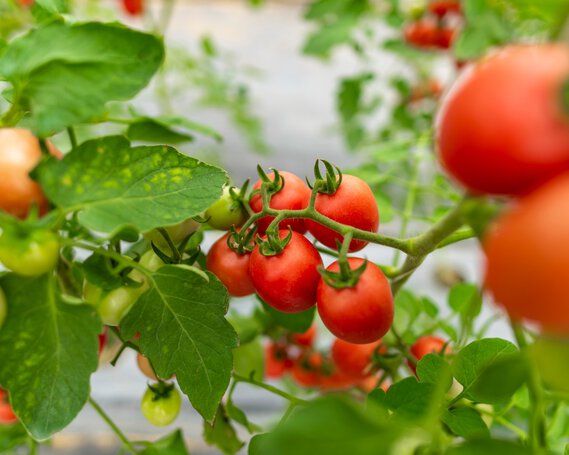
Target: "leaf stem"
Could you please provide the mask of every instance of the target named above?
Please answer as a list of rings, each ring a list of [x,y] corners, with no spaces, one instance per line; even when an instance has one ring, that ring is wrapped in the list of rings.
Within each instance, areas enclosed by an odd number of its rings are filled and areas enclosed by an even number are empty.
[[[95,402],[93,398],[89,396],[89,402],[91,405],[100,416],[109,426],[122,443],[125,449],[127,449],[133,454],[137,454],[138,452],[133,446],[131,442],[111,419],[104,411],[97,402]]]

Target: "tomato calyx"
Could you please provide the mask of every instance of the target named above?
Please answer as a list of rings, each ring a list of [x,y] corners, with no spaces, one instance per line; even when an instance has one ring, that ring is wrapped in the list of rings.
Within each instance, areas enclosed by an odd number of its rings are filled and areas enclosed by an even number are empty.
[[[340,272],[335,272],[327,270],[323,267],[319,267],[319,272],[323,280],[327,285],[336,289],[350,288],[356,286],[360,277],[365,271],[368,265],[368,261],[364,261],[359,267],[354,270],[350,269],[347,258],[339,258],[338,262],[340,267]]]
[[[268,229],[264,238],[257,237],[255,241],[259,248],[260,253],[264,256],[275,256],[281,253],[291,240],[293,235],[293,230],[289,227],[288,233],[285,237],[281,239],[278,228],[278,224],[274,223],[274,230],[272,227]]]
[[[261,188],[252,192],[250,198],[256,194],[260,194],[263,195],[267,194],[269,197],[277,193],[283,189],[285,184],[284,177],[280,174],[278,170],[274,168],[268,168],[274,173],[271,179],[259,164],[257,170],[259,176],[262,183]]]
[[[313,191],[315,188],[318,193],[331,195],[335,193],[341,184],[343,176],[339,167],[330,163],[329,161],[317,159],[315,163],[314,168],[315,181],[311,184],[307,178],[307,184]],[[325,176],[323,176],[319,166],[321,161],[326,170]]]
[[[158,382],[154,384],[148,384],[148,389],[152,391],[153,395],[152,396],[152,401],[155,402],[160,400],[169,398],[173,392],[175,388],[174,383],[169,383],[158,379]]]
[[[241,255],[251,253],[255,246],[257,228],[254,226],[245,230],[238,229],[233,225],[227,238],[227,244],[230,249]]]

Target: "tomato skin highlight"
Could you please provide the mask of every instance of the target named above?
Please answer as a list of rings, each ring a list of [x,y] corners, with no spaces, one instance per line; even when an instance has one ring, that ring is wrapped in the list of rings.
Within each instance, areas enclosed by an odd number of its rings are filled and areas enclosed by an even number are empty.
[[[563,83],[569,75],[569,46],[558,44],[542,44],[538,45],[512,45],[499,50],[464,70],[461,76],[444,99],[436,120],[436,136],[439,160],[453,179],[472,192],[496,195],[521,195],[569,168],[569,118],[562,113],[561,102],[561,89]]]
[[[567,335],[569,331],[569,289],[566,272],[569,268],[569,173],[565,173],[549,182],[524,198],[520,199],[518,204],[502,215],[488,231],[482,243],[486,257],[485,285],[499,305],[503,306],[514,319],[522,318],[540,323],[544,329]]]
[[[316,211],[340,223],[371,232],[376,232],[379,226],[379,211],[372,190],[366,182],[359,178],[351,175],[343,174],[342,181],[336,192],[332,195],[320,194],[316,195],[315,206]],[[336,249],[336,240],[342,242],[344,236],[312,220],[306,220],[309,231],[318,241],[329,248]],[[366,246],[368,242],[361,240],[353,239],[348,250],[352,252],[360,250]]]
[[[337,289],[328,285],[321,279],[318,285],[317,294],[318,313],[326,327],[337,337],[350,343],[359,344],[371,343],[377,341],[387,333],[393,321],[393,299],[388,281],[383,273],[375,264],[368,262],[367,266],[354,287],[349,288]],[[350,269],[354,270],[361,266],[365,260],[360,258],[348,258]],[[339,272],[339,265],[337,260],[326,269],[330,271]]]
[[[322,265],[322,260],[316,248],[302,235],[292,230],[292,236],[289,242],[279,254],[272,256],[263,256],[257,244],[251,255],[249,266],[249,274],[257,293],[267,304],[280,311],[290,313],[304,311],[315,305],[316,301],[316,291],[320,276],[317,269]],[[288,235],[288,231],[280,230],[279,236],[282,240]]]
[[[151,424],[158,427],[166,426],[172,423],[178,416],[181,408],[181,396],[179,392],[176,388],[172,388],[168,394],[168,396],[162,397],[156,396],[156,393],[149,388],[148,387],[142,399],[141,406],[142,413]]]
[[[311,192],[305,182],[296,175],[286,171],[278,171],[284,180],[284,185],[280,191],[272,195],[269,205],[270,208],[281,210],[298,210],[305,209],[308,205],[310,200]],[[279,223],[279,229],[285,230],[291,227],[294,232],[305,233],[307,228],[303,219],[288,219]],[[275,217],[266,216],[257,221],[258,235],[264,235],[269,225]],[[261,212],[263,206],[261,194],[254,194],[250,201],[250,206],[253,211],[257,213]],[[254,186],[255,190],[260,189],[263,182],[259,179]],[[274,173],[268,173],[269,178],[274,178]]]
[[[39,209],[40,214],[47,212],[48,202],[39,184],[30,178],[29,174],[41,160],[42,154],[38,139],[28,130],[20,128],[0,128],[0,211],[4,211],[20,218],[25,218],[34,203]],[[61,153],[48,143],[51,155],[61,157]]]
[[[366,344],[357,344],[349,343],[341,339],[337,338],[332,345],[331,353],[334,363],[339,370],[351,377],[357,379],[363,379],[369,376],[374,354],[376,352],[385,352],[385,348],[382,349],[381,340]]]
[[[217,276],[227,289],[230,295],[237,297],[241,297],[253,294],[255,290],[254,286],[249,274],[249,265],[251,254],[248,253],[241,255],[234,251],[227,245],[228,233],[216,241],[209,250],[206,259],[206,268]]]

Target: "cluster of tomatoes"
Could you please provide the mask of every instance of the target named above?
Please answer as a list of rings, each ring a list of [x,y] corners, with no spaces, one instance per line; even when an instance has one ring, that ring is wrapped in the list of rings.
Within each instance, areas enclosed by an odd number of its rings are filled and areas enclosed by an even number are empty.
[[[379,340],[390,328],[393,318],[393,299],[387,279],[377,266],[363,258],[351,257],[335,261],[325,271],[319,251],[305,235],[308,230],[321,245],[335,249],[343,242],[343,235],[311,219],[295,218],[283,220],[277,227],[271,216],[262,216],[256,222],[256,230],[236,235],[227,234],[216,241],[208,252],[206,265],[224,284],[232,296],[243,296],[255,293],[266,303],[277,310],[289,313],[305,311],[316,305],[321,319],[329,330],[336,336],[351,343],[369,343]],[[313,206],[317,213],[335,222],[368,232],[375,232],[379,224],[379,214],[373,193],[364,181],[352,175],[341,175],[328,187],[317,193]],[[270,195],[269,208],[280,210],[302,210],[308,207],[311,196],[311,189],[296,175],[284,171],[263,176],[255,185],[249,205],[254,213],[261,213],[264,207],[262,185]],[[352,239],[346,247],[351,252],[360,251],[368,243],[360,239]],[[256,237],[256,243],[248,245],[235,245],[235,237],[242,239]]]
[[[287,374],[301,387],[330,391],[346,390],[355,387],[367,393],[379,386],[386,391],[389,385],[385,359],[389,359],[388,348],[381,340],[365,344],[354,344],[335,337],[327,353],[314,348],[317,331],[316,323],[307,332],[300,334],[290,334],[266,345],[265,350],[265,377],[278,380]],[[410,354],[416,362],[429,353],[448,354],[450,349],[444,340],[435,336],[425,336],[420,338],[411,346]],[[408,368],[415,374],[415,363],[407,362]]]
[[[460,2],[457,0],[434,0],[429,2],[426,9],[426,13],[419,18],[407,24],[403,31],[405,40],[409,44],[422,49],[439,49],[446,50],[451,47],[457,32],[457,25],[460,20],[461,11]]]
[[[567,108],[567,85],[569,81],[569,46],[562,44],[509,45],[495,51],[463,72],[442,104],[437,121],[437,142],[440,161],[452,177],[474,195],[510,197],[511,205],[488,230],[483,241],[486,258],[486,286],[499,304],[503,305],[514,319],[527,319],[540,323],[544,329],[569,335],[569,289],[566,272],[569,268],[569,112]]]

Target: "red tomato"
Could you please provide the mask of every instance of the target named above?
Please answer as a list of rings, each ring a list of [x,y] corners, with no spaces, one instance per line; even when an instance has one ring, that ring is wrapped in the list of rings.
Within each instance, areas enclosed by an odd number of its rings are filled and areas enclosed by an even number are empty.
[[[357,381],[351,376],[342,371],[336,370],[329,374],[322,374],[320,378],[319,385],[320,389],[326,391],[334,391],[345,390],[350,388],[354,386]]]
[[[6,425],[15,423],[18,420],[11,407],[8,401],[7,391],[0,389],[0,425]]]
[[[320,277],[318,269],[322,264],[322,260],[317,250],[304,236],[292,230],[292,238],[281,253],[273,256],[262,256],[258,244],[251,254],[249,266],[249,273],[257,294],[268,304],[278,310],[289,313],[304,311],[316,304],[316,290]],[[287,236],[289,232],[281,230],[279,234],[281,240]]]
[[[240,255],[228,246],[227,241],[229,234],[225,234],[213,244],[208,253],[206,259],[206,266],[208,270],[215,274],[227,289],[230,295],[238,297],[246,296],[255,292],[253,284],[248,272],[251,253]]]
[[[450,352],[450,347],[447,345],[443,353],[443,347],[445,347],[446,342],[444,339],[434,336],[424,336],[417,339],[410,349],[411,354],[419,361],[426,355],[430,353],[440,353],[442,354]]]
[[[428,19],[423,19],[412,22],[406,25],[404,29],[404,39],[409,44],[421,48],[428,48],[433,46],[437,39],[438,31],[436,22]]]
[[[374,352],[385,352],[385,348],[381,344],[381,340],[366,344],[357,344],[349,343],[341,339],[336,339],[332,346],[331,353],[334,363],[339,370],[353,378],[362,379],[369,375],[373,359]]]
[[[98,354],[101,355],[105,347],[107,340],[108,337],[107,332],[107,327],[105,327],[102,333],[98,335],[99,347]]]
[[[376,232],[379,225],[379,214],[377,205],[372,191],[368,184],[358,177],[344,174],[342,181],[336,192],[330,195],[324,194],[318,194],[315,203],[316,211],[336,221],[365,231]],[[330,248],[336,249],[336,240],[342,241],[344,236],[312,220],[306,220],[307,227],[317,240]],[[368,244],[364,241],[355,239],[351,241],[349,251],[359,251]]]
[[[29,130],[18,128],[0,128],[0,209],[20,218],[25,218],[33,204],[38,206],[40,213],[45,213],[48,207],[48,203],[39,184],[32,180],[28,175],[40,161],[42,155],[38,139]],[[61,153],[48,143],[52,155],[61,157]]]
[[[450,175],[469,190],[478,193],[520,195],[569,168],[569,119],[561,112],[561,87],[569,76],[569,46],[558,44],[540,44],[536,45],[516,45],[503,48],[465,70],[442,104],[436,124],[439,159]]]
[[[317,327],[314,322],[307,331],[303,333],[292,333],[291,338],[292,342],[298,345],[306,347],[312,347],[317,331]]]
[[[286,171],[278,171],[284,180],[284,185],[280,191],[272,195],[269,206],[271,208],[281,210],[300,210],[306,208],[310,202],[311,191],[302,179],[291,173]],[[301,233],[306,232],[306,227],[303,219],[291,219],[283,221],[279,225],[279,229],[288,229],[289,225],[295,231]],[[257,221],[258,234],[263,236],[274,217],[264,217]],[[250,201],[251,209],[255,212],[261,212],[263,206],[261,194],[254,194]],[[259,179],[254,186],[254,189],[260,189],[263,182]],[[271,173],[267,175],[272,179],[275,173]]]
[[[377,388],[378,388],[379,378],[377,375],[369,375],[357,383],[357,387],[363,391],[368,394]],[[386,380],[384,380],[379,387],[385,392],[389,389],[390,383]]]
[[[442,27],[437,30],[436,35],[435,41],[434,41],[433,45],[441,49],[449,49],[452,45],[454,41],[456,34],[456,29],[449,27]]]
[[[122,4],[123,10],[127,13],[132,16],[138,16],[144,13],[144,0],[122,0]]]
[[[29,7],[34,4],[34,0],[19,0],[20,5],[24,6],[25,7]]]
[[[294,380],[300,385],[306,387],[315,387],[320,383],[321,371],[323,360],[321,354],[317,352],[303,353],[297,358],[292,367],[291,374]]]
[[[433,0],[427,5],[427,10],[438,17],[441,18],[450,13],[457,13],[457,14],[461,12],[461,6],[459,0]]]
[[[274,343],[270,343],[265,348],[265,376],[272,379],[277,379],[283,376],[286,371],[292,367],[293,363],[289,357],[285,346]]]
[[[337,289],[328,285],[321,279],[318,285],[317,294],[317,302],[319,315],[326,326],[335,336],[351,343],[362,344],[376,342],[388,332],[393,320],[393,300],[388,280],[380,269],[372,263],[368,263],[365,270],[354,287],[349,288]],[[349,258],[348,263],[352,270],[359,268],[365,260],[360,258]],[[330,271],[339,272],[339,267],[337,260],[326,269]]]
[[[569,267],[569,174],[566,173],[549,182],[528,196],[520,200],[519,204],[501,217],[487,234],[484,240],[484,249],[486,256],[486,273],[485,284],[497,303],[501,304],[515,318],[523,318],[538,322],[545,328],[565,334],[569,334],[569,286],[567,274]]]

